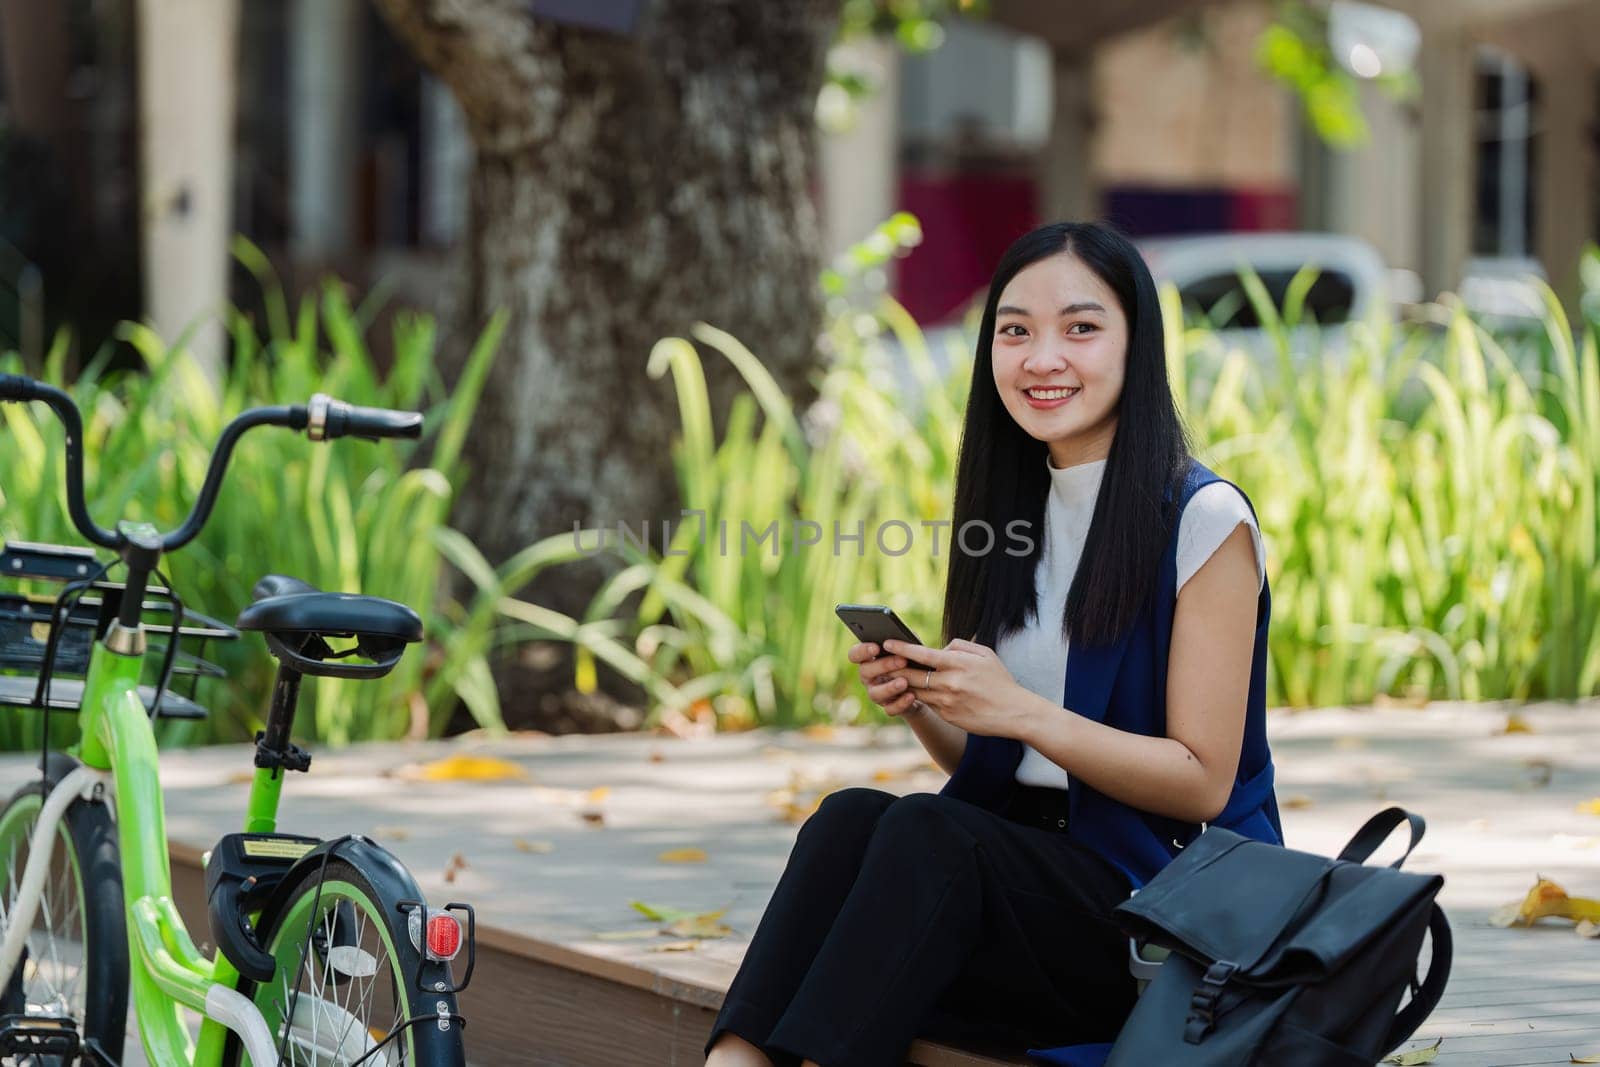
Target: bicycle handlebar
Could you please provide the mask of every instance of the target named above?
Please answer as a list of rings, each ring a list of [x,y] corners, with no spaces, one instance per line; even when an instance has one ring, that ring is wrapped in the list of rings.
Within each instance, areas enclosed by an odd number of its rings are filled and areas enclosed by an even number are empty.
[[[420,413],[360,407],[317,393],[307,405],[260,407],[243,411],[225,427],[214,449],[200,493],[189,515],[177,529],[161,536],[160,542],[163,553],[183,546],[198,535],[211,513],[237,439],[252,428],[269,425],[307,431],[311,440],[329,440],[349,435],[375,440],[384,437],[419,437],[424,419]],[[20,375],[0,374],[0,402],[38,400],[50,406],[66,428],[68,512],[79,532],[92,543],[119,551],[130,542],[123,530],[107,530],[97,525],[87,511],[83,482],[82,419],[72,396],[53,386]]]
[[[356,406],[321,394],[315,394],[306,407],[309,421],[308,434],[314,440],[329,440],[348,435],[374,440],[387,437],[416,438],[421,434],[423,416],[419,413]]]

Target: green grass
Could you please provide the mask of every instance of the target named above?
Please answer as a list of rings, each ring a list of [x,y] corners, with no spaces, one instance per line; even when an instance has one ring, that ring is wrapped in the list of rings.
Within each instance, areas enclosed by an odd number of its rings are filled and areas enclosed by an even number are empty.
[[[1596,501],[1600,477],[1600,319],[1571,324],[1550,296],[1540,338],[1496,337],[1458,309],[1432,328],[1377,322],[1351,324],[1340,349],[1322,350],[1322,335],[1302,321],[1307,272],[1280,310],[1248,279],[1269,351],[1248,355],[1202,323],[1184,323],[1173,293],[1164,294],[1173,381],[1201,459],[1245,489],[1259,511],[1274,599],[1268,690],[1272,703],[1303,706],[1370,702],[1376,696],[1482,699],[1572,698],[1600,693],[1600,593]],[[682,422],[674,453],[685,507],[705,512],[711,529],[703,539],[692,521],[679,527],[675,556],[618,543],[625,567],[593,603],[585,624],[610,643],[609,660],[648,680],[656,710],[708,700],[723,721],[785,724],[875,716],[843,654],[852,639],[831,613],[837,601],[887,602],[930,641],[937,634],[946,555],[934,556],[922,521],[949,520],[957,440],[971,363],[968,349],[952,352],[955,374],[936,376],[923,338],[900,307],[881,297],[870,306],[838,309],[826,333],[832,358],[820,375],[818,404],[802,416],[779,391],[754,355],[732,337],[702,324],[693,336],[734,364],[748,386],[721,427],[712,425],[700,361],[688,339],[663,339],[651,355],[649,374],[674,378]],[[895,518],[916,528],[912,551],[896,557],[878,549],[872,531]],[[887,379],[883,354],[891,337],[909,354],[916,382],[913,397]],[[830,550],[834,523],[868,531],[863,552]],[[799,519],[821,524],[823,544],[795,550],[789,534]],[[758,533],[777,521],[781,550],[737,538],[743,524]],[[592,684],[593,658],[580,654],[580,682]],[[718,521],[728,525],[727,552],[718,546]]]
[[[389,361],[380,361],[369,346],[369,310],[353,308],[335,282],[291,308],[258,250],[242,242],[235,251],[262,281],[267,311],[264,331],[237,311],[228,318],[235,356],[221,383],[209,380],[179,342],[169,347],[147,327],[127,323],[118,335],[140,358],[136,371],[108,373],[102,360],[66,382],[64,339],[55,345],[41,377],[72,392],[84,414],[90,511],[105,526],[120,518],[147,519],[168,530],[185,516],[200,485],[213,444],[226,422],[248,406],[303,402],[319,391],[359,404],[425,411],[425,437],[417,443],[342,441],[321,445],[289,430],[261,429],[248,434],[237,449],[212,518],[200,538],[165,562],[175,587],[192,608],[229,620],[249,601],[250,588],[263,573],[284,572],[327,589],[389,597],[414,607],[425,619],[430,645],[409,651],[391,674],[379,681],[317,680],[304,693],[296,733],[335,744],[441,730],[460,695],[483,727],[502,727],[485,657],[490,645],[461,633],[440,590],[455,484],[461,475],[461,447],[504,323],[496,318],[478,339],[453,390],[448,396],[435,365],[438,343],[433,319],[416,313],[395,316]],[[6,405],[1,411],[7,460],[0,478],[0,533],[19,540],[80,544],[64,510],[62,428],[43,405]],[[201,700],[213,709],[213,719],[193,739],[250,737],[266,708],[274,666],[259,636],[246,633],[238,643],[211,646],[231,678],[202,684]],[[27,715],[0,714],[0,747],[31,745],[36,726]]]

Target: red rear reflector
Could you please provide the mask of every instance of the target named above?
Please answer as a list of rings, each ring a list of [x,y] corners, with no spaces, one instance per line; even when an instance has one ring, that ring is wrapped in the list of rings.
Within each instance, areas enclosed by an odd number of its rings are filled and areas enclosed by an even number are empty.
[[[427,923],[427,953],[433,958],[440,960],[452,960],[461,948],[462,934],[461,925],[454,916],[446,912],[438,912],[429,916]]]

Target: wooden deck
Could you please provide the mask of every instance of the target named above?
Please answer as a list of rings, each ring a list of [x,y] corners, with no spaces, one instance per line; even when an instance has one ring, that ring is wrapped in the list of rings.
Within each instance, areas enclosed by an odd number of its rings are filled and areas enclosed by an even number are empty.
[[[899,793],[937,790],[944,781],[903,726],[838,730],[830,736],[762,731],[691,740],[641,734],[382,745],[317,755],[312,771],[286,789],[282,827],[304,833],[368,832],[414,869],[430,901],[467,900],[479,909],[479,969],[462,1002],[474,1064],[697,1064],[716,1009],[785,862],[797,828],[779,805],[788,798],[803,809],[821,789],[863,784]],[[1600,816],[1579,812],[1578,803],[1600,794],[1600,704],[1535,706],[1518,712],[1533,732],[1503,734],[1507,708],[1463,705],[1274,714],[1271,727],[1289,845],[1331,855],[1369,814],[1388,803],[1404,804],[1428,818],[1429,834],[1407,867],[1446,873],[1445,905],[1455,930],[1458,956],[1445,1001],[1410,1046],[1445,1038],[1436,1062],[1442,1067],[1568,1064],[1570,1055],[1600,1055],[1600,940],[1581,940],[1567,923],[1502,931],[1485,921],[1495,907],[1520,898],[1540,873],[1579,895],[1600,897]],[[168,753],[162,759],[180,905],[203,940],[199,861],[203,848],[242,820],[250,750],[240,747]],[[660,951],[678,938],[610,940],[597,935],[652,928],[629,904],[634,900],[695,911],[724,909],[733,937],[698,942],[688,951]],[[406,766],[463,751],[512,761],[528,777],[494,782],[416,781],[404,776]],[[990,1055],[918,1042],[909,1059],[926,1067],[1027,1062],[1021,1055]],[[706,850],[704,864],[664,864],[658,853],[688,846]],[[0,787],[11,787],[28,773],[25,758],[0,760]]]

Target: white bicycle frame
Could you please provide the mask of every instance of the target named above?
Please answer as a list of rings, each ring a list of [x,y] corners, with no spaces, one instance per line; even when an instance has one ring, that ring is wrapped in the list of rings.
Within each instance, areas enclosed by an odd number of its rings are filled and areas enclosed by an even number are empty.
[[[68,774],[52,789],[42,806],[29,843],[29,858],[0,943],[0,989],[7,986],[19,961],[38,911],[61,820],[74,801],[93,799],[98,792],[107,797],[113,796],[113,773],[80,765]],[[253,1064],[261,1065],[277,1063],[277,1050],[263,1015],[254,1003],[235,990],[213,983],[206,992],[205,1003],[207,1016],[237,1034]]]

